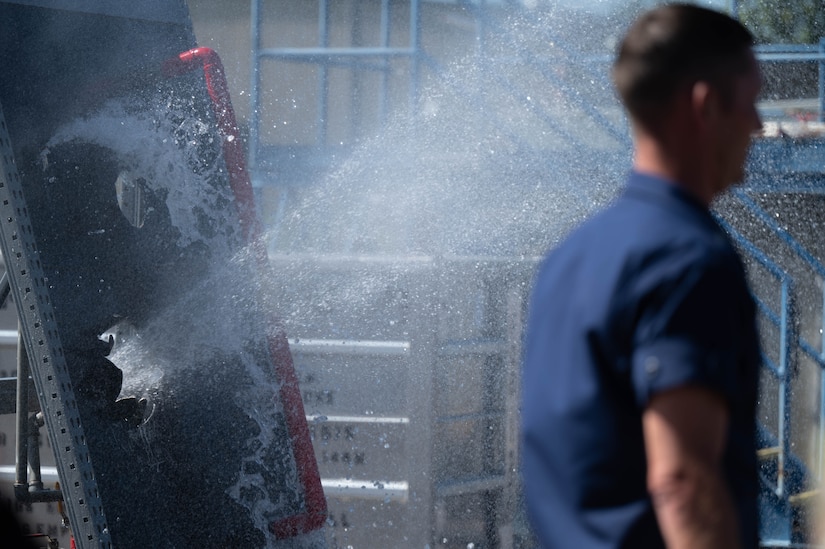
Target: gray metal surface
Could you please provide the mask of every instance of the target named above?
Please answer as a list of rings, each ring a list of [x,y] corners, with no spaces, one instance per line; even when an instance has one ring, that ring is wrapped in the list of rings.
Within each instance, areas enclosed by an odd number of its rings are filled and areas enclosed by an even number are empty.
[[[142,0],[138,2],[119,0],[115,1],[109,0],[5,0],[5,3],[16,4],[78,12],[129,18],[186,25],[189,21],[189,13],[184,0]]]
[[[58,454],[57,465],[78,548],[111,547],[106,517],[101,504],[94,472],[70,377],[68,373],[46,281],[39,259],[19,176],[14,161],[11,144],[0,105],[0,221],[0,248],[4,257],[28,355],[30,359],[32,376],[39,395],[51,444]]]

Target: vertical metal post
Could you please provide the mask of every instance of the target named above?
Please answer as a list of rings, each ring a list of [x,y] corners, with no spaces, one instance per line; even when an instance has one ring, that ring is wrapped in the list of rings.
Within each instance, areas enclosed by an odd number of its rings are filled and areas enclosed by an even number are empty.
[[[475,17],[476,41],[476,54],[479,62],[483,62],[487,59],[484,57],[486,50],[486,41],[487,27],[486,10],[487,4],[486,0],[480,0],[478,8],[480,16]]]
[[[262,0],[251,0],[251,55],[250,66],[251,70],[250,89],[250,114],[248,156],[248,168],[251,175],[253,187],[259,186],[257,179],[257,155],[259,143],[260,107],[260,58],[259,53],[261,49],[261,7]]]
[[[819,69],[819,113],[818,120],[821,122],[825,121],[825,37],[820,39],[819,46],[819,52],[820,56],[818,65]]]
[[[28,390],[29,366],[20,325],[18,321],[17,366],[16,418],[16,459],[15,491],[28,490],[28,413],[28,405],[29,397]]]
[[[820,381],[818,434],[817,455],[817,469],[815,472],[815,478],[821,482],[825,473],[825,369],[819,368]],[[820,319],[822,324],[821,325],[820,358],[825,360],[825,291],[823,291],[822,300],[822,306]],[[825,277],[822,281],[825,282]]]
[[[388,97],[389,91],[390,69],[390,59],[385,57],[384,64],[384,68],[381,79],[381,88],[379,102],[379,119],[382,125],[387,122],[389,107],[389,101]],[[381,7],[380,30],[380,46],[383,48],[389,48],[390,44],[391,26],[391,11],[390,0],[382,0]]]
[[[9,294],[10,294],[10,283],[8,273],[4,272],[0,278],[0,308],[5,304]]]
[[[787,457],[790,452],[790,380],[792,369],[791,344],[793,339],[792,334],[793,325],[791,317],[792,313],[792,305],[790,289],[791,282],[786,278],[782,281],[781,296],[782,312],[780,330],[780,374],[779,403],[778,432],[780,448],[778,459],[777,489],[775,494],[784,500],[788,499],[785,484],[785,476]]]
[[[520,483],[519,425],[520,421],[519,408],[521,400],[521,384],[520,375],[524,326],[523,312],[526,308],[525,302],[527,298],[526,286],[518,282],[530,280],[529,271],[522,263],[510,271],[506,288],[506,330],[504,334],[507,350],[505,355],[506,389],[503,397],[504,411],[504,486],[500,513],[503,517],[502,533],[499,539],[501,549],[515,549],[515,518],[518,512]]]
[[[43,414],[39,412],[28,417],[28,460],[31,471],[31,476],[28,483],[28,488],[30,493],[43,493],[43,488],[39,448],[40,444],[40,434],[39,430],[42,426]]]
[[[326,144],[328,129],[328,125],[329,103],[328,99],[329,91],[329,67],[325,62],[321,62],[318,69],[319,73],[317,108],[317,121],[318,125],[317,130],[316,145],[322,147]],[[319,37],[319,46],[322,48],[329,48],[329,0],[319,0],[319,15],[318,19]]]
[[[410,60],[409,108],[411,116],[415,116],[418,100],[419,87],[420,51],[420,0],[411,0],[410,5],[410,48],[412,52]]]

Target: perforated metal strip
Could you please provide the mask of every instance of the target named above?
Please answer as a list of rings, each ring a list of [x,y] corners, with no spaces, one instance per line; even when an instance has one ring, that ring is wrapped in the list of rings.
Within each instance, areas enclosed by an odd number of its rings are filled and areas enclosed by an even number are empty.
[[[15,165],[8,131],[0,104],[0,244],[9,278],[31,367],[31,372],[43,411],[50,441],[54,450],[64,499],[77,545],[82,549],[100,548],[109,549],[112,545],[71,381],[68,372],[46,283],[28,213],[18,172]]]

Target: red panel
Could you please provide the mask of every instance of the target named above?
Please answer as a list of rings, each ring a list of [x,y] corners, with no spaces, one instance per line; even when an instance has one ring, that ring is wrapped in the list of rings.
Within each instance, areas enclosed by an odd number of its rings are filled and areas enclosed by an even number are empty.
[[[203,69],[208,91],[223,141],[223,153],[238,211],[242,231],[247,242],[253,247],[261,268],[265,272],[269,268],[265,245],[262,239],[263,232],[256,214],[253,191],[246,166],[245,156],[231,102],[223,66],[216,52],[209,48],[200,47],[182,53],[178,58],[167,61],[162,68],[165,76],[172,77],[199,69]],[[318,529],[323,525],[327,515],[326,503],[315,458],[299,388],[285,331],[274,313],[270,320],[269,347],[277,378],[280,382],[280,399],[283,406],[300,481],[304,490],[305,500],[305,510],[303,514],[287,517],[270,524],[270,531],[279,539],[295,536]]]

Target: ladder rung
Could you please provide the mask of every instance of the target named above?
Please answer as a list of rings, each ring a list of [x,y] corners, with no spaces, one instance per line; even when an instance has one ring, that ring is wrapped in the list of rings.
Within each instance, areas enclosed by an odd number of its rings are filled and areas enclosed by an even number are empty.
[[[443,498],[445,497],[492,490],[499,489],[506,485],[507,479],[502,475],[490,475],[490,476],[472,479],[458,480],[443,483],[437,486],[436,490],[438,497]]]
[[[771,458],[776,457],[781,453],[781,447],[777,446],[772,447],[761,448],[757,450],[757,457],[762,460]]]
[[[796,505],[805,504],[818,499],[821,494],[821,490],[817,489],[806,491],[801,493],[789,496],[788,500],[792,504]]]

